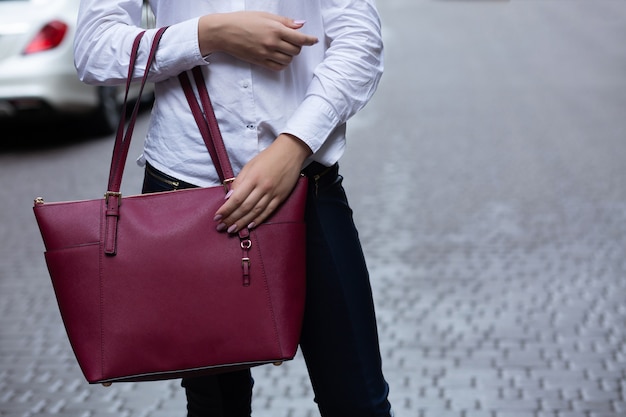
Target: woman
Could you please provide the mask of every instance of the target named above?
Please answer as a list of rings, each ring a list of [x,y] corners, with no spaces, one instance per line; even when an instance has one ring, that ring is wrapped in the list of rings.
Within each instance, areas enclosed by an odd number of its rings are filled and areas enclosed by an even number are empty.
[[[325,417],[388,417],[392,414],[388,400],[388,386],[383,377],[369,277],[337,164],[345,148],[346,121],[366,104],[373,94],[382,73],[382,46],[379,17],[373,0],[151,0],[158,27],[169,26],[160,43],[150,78],[155,84],[155,102],[141,163],[147,166],[143,192],[172,189],[175,182],[181,187],[215,186],[219,181],[176,75],[201,65],[236,177],[225,202],[215,213],[215,227],[224,233],[235,233],[245,227],[252,228],[263,222],[288,195],[302,172],[310,178],[307,212],[307,300],[300,346],[308,369],[320,413]],[[142,0],[82,0],[75,43],[75,59],[80,78],[89,84],[112,85],[124,82],[132,41],[140,30]],[[253,382],[249,370],[215,376],[184,379],[189,416],[250,417]],[[144,62],[155,30],[149,30],[142,42],[139,63]],[[136,76],[140,76],[145,69],[138,65]]]

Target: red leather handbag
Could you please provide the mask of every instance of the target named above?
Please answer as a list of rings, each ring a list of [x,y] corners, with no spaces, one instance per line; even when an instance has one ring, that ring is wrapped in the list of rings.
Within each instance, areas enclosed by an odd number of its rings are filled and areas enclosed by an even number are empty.
[[[251,230],[245,229],[237,235],[216,232],[214,212],[223,203],[227,185],[124,197],[119,193],[123,171],[138,110],[136,104],[125,132],[123,119],[117,134],[105,199],[49,203],[36,199],[34,211],[45,245],[45,257],[64,324],[75,355],[88,382],[99,383],[166,379],[215,373],[293,359],[298,345],[304,307],[305,277],[305,233],[304,216],[307,178],[301,178],[289,197],[267,221]],[[206,120],[195,98],[190,104],[215,164],[226,185],[233,174],[203,82],[197,85],[205,111]],[[162,32],[161,28],[152,46],[140,88],[145,84]],[[128,91],[142,33],[135,39],[126,87]],[[187,74],[180,77],[188,98],[193,95]]]

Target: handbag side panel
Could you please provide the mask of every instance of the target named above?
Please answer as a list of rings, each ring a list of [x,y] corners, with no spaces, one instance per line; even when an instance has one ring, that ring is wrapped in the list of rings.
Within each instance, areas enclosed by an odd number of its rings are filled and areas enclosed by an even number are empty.
[[[289,223],[274,223],[262,225],[254,231],[259,252],[259,259],[263,264],[263,273],[266,277],[269,295],[283,357],[290,360],[295,356],[299,342],[304,311],[306,289],[305,244],[305,223]],[[259,269],[252,265],[253,273],[251,279],[255,279],[254,273],[258,273]]]
[[[46,249],[45,257],[59,309],[67,334],[82,371],[88,380],[99,379],[101,375],[101,349],[100,280],[99,261],[102,251],[100,243],[100,222],[103,204],[103,199],[62,203],[56,203],[34,206],[34,212]]]
[[[305,215],[307,186],[308,182],[307,178],[302,177],[288,198],[267,222],[254,229],[253,234],[256,238],[259,258],[263,265],[263,273],[267,279],[268,290],[284,357],[290,359],[295,356],[299,342],[304,312],[306,289],[306,234]]]

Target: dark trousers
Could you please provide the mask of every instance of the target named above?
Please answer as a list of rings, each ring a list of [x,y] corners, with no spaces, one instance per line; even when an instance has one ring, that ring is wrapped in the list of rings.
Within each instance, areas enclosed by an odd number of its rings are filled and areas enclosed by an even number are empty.
[[[305,314],[300,344],[320,412],[323,417],[389,417],[391,412],[388,400],[388,386],[382,374],[377,330],[369,277],[357,232],[336,165],[329,170],[317,163],[305,169],[305,174],[310,178],[306,217],[307,225],[307,290]],[[250,417],[253,380],[249,370],[212,376],[183,379],[182,384],[186,390],[189,417]],[[171,190],[173,179],[149,167],[146,173],[143,192]],[[177,188],[184,188],[192,185],[183,183]]]

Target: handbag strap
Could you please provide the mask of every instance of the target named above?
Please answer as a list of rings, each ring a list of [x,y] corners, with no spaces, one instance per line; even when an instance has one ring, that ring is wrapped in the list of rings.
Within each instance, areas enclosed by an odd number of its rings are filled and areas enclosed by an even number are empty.
[[[120,121],[117,131],[112,157],[107,190],[105,194],[105,220],[104,251],[107,256],[115,256],[117,249],[117,231],[122,197],[120,191],[123,174],[132,137],[140,106],[140,99],[147,81],[150,69],[154,61],[160,40],[167,27],[162,27],[156,33],[151,46],[144,73],[141,80],[138,97],[126,127],[126,118],[129,94],[132,78],[136,64],[141,40],[145,34],[145,31],[140,32],[134,40],[131,52],[124,99]],[[195,67],[192,72],[199,93],[204,115],[195,97],[188,75],[185,73],[178,75],[194,117],[221,180],[225,187],[234,179],[233,172],[206,87],[203,75],[199,67]],[[247,230],[240,232],[240,238],[247,238]]]
[[[126,127],[129,92],[133,75],[137,60],[141,40],[145,34],[145,31],[140,32],[134,40],[131,52],[125,91],[125,96],[121,111],[121,116],[116,135],[110,169],[106,195],[107,201],[111,198],[118,199],[120,195],[121,183],[133,133],[140,106],[140,98],[145,86],[151,66],[154,61],[159,42],[167,27],[163,27],[157,31],[152,42],[144,73],[141,80],[138,96]],[[180,73],[179,79],[193,115],[218,174],[220,180],[225,186],[234,179],[234,174],[220,131],[202,72],[199,66],[192,69],[193,79],[197,87],[202,109],[200,108],[187,73]]]
[[[150,69],[154,61],[160,40],[167,27],[162,27],[156,33],[151,45],[144,73],[141,79],[138,96],[126,127],[126,119],[130,87],[139,52],[140,43],[146,31],[140,32],[134,40],[131,52],[125,91],[125,96],[121,111],[121,116],[116,135],[109,175],[107,190],[105,194],[105,222],[104,253],[109,256],[115,256],[117,249],[117,229],[120,213],[120,208],[122,197],[120,191],[123,174],[135,125],[141,104],[140,99],[147,81]],[[199,94],[203,112],[195,97],[188,75],[185,73],[178,75],[192,112],[219,176],[225,187],[234,179],[234,175],[206,87],[203,75],[199,67],[195,67],[192,72]]]
[[[151,46],[146,66],[141,82],[138,96],[128,122],[128,125],[125,130],[129,92],[139,50],[140,42],[144,35],[145,31],[139,33],[134,40],[130,58],[124,101],[122,106],[120,122],[118,126],[112,157],[107,190],[105,194],[105,218],[104,251],[107,256],[115,256],[117,249],[117,233],[121,200],[120,188],[124,169],[136,121],[141,103],[140,99],[147,81],[149,70],[155,58],[157,47],[166,27],[159,29],[156,33]]]
[[[234,173],[228,155],[207,89],[205,79],[200,67],[194,67],[191,71],[198,93],[200,105],[194,92],[188,72],[180,73],[179,79],[193,115],[215,167],[221,182],[227,187],[230,182],[234,179]]]
[[[128,104],[129,92],[139,50],[140,42],[145,34],[145,31],[140,32],[134,40],[131,52],[127,78],[126,83],[124,100],[121,111],[121,116],[116,135],[109,175],[106,197],[119,197],[119,193],[124,169],[135,125],[141,104],[141,96],[148,78],[149,70],[155,58],[157,48],[161,38],[167,27],[162,27],[156,33],[151,46],[144,73],[141,80],[138,96],[126,128],[126,119]]]

